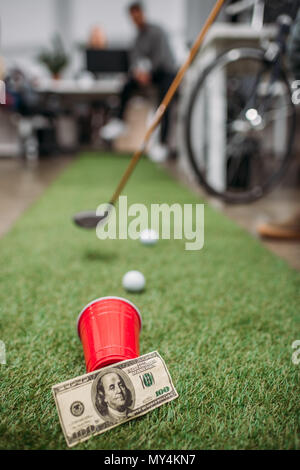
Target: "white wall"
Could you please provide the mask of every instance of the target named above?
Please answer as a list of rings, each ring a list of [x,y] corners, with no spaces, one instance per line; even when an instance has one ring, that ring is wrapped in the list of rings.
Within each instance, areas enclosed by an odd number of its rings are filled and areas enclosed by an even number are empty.
[[[204,24],[208,16],[215,4],[216,0],[185,0],[185,31],[184,35],[188,43],[192,43],[196,38],[201,28]],[[218,21],[224,21],[224,8],[220,13],[218,17]]]
[[[105,0],[72,0],[72,16],[73,38],[77,41],[85,41],[92,26],[99,25],[104,31],[110,43],[127,42],[131,39],[133,30],[127,14],[126,7],[128,3],[127,0],[113,0],[109,1]]]
[[[131,2],[128,0],[1,0],[0,7],[0,17],[2,28],[0,51],[4,56],[5,62],[7,67],[17,64],[39,75],[43,69],[35,60],[40,48],[48,45],[55,32],[59,32],[63,37],[66,47],[72,54],[73,63],[69,71],[69,75],[83,66],[82,55],[78,50],[78,44],[86,42],[92,26],[98,25],[103,28],[111,44],[118,44],[129,45],[134,35],[135,30],[127,14],[127,5]],[[149,19],[154,22],[162,25],[169,33],[179,60],[181,60],[184,52],[185,10],[185,0],[144,0]]]
[[[46,44],[52,33],[54,19],[53,15],[52,0],[2,0],[0,3],[0,10],[1,32],[0,53],[4,55],[6,67],[16,63],[27,68],[32,62],[35,66],[35,61],[31,60],[38,54],[40,44]]]
[[[2,0],[0,4],[0,12],[2,31],[2,44],[4,49],[12,50],[17,49],[24,49],[28,47],[33,47],[42,42],[46,42],[48,37],[52,30],[53,24],[53,12],[51,0]]]
[[[72,14],[73,34],[74,38],[82,40],[86,38],[87,31],[95,24],[99,24],[105,31],[110,41],[115,42],[121,42],[130,40],[133,36],[134,30],[127,12],[127,7],[130,2],[127,0],[72,0]],[[172,34],[183,33],[184,29],[184,0],[144,0],[144,3],[148,17],[153,21],[162,25]]]

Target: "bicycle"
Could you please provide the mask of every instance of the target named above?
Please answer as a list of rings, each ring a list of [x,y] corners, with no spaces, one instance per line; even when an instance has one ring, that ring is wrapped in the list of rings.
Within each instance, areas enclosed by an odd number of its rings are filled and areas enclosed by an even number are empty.
[[[288,15],[280,15],[277,22],[278,30],[275,39],[269,43],[267,47],[237,47],[223,53],[201,73],[190,96],[185,119],[185,140],[189,159],[199,183],[211,194],[231,203],[245,203],[257,200],[271,190],[283,177],[291,159],[296,123],[296,114],[289,83],[285,70],[284,61],[287,40],[292,20]],[[250,5],[254,7],[252,25],[259,29],[263,24],[262,18],[264,2],[260,0],[244,0],[238,3],[242,4],[242,10]],[[210,118],[213,123],[216,131],[207,125]],[[228,8],[235,6],[235,14],[238,4],[234,4]]]

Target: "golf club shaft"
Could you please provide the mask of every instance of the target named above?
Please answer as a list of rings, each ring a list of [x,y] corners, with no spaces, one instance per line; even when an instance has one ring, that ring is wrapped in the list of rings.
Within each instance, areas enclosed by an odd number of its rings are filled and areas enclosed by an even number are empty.
[[[217,0],[215,5],[205,23],[193,46],[185,63],[181,67],[178,72],[156,112],[152,123],[147,131],[141,146],[134,154],[109,204],[115,205],[121,193],[133,171],[145,150],[151,136],[163,117],[168,106],[175,94],[178,88],[181,83],[186,72],[193,61],[209,29],[215,20],[221,9],[225,1],[226,0]]]

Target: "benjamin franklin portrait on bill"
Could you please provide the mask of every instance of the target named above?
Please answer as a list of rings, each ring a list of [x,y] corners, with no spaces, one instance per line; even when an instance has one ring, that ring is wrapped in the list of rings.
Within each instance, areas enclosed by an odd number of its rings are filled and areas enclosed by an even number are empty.
[[[134,388],[127,376],[120,370],[116,368],[109,368],[98,375],[92,388],[92,397],[95,408],[100,415],[106,422],[117,423],[127,419],[134,406]]]

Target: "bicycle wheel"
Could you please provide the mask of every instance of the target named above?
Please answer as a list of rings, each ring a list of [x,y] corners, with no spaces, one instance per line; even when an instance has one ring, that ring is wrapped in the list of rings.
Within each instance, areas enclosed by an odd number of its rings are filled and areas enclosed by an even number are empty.
[[[278,182],[284,174],[290,159],[295,130],[296,115],[288,82],[283,71],[264,59],[264,52],[258,49],[238,48],[225,52],[211,65],[201,75],[191,94],[187,110],[185,133],[189,159],[199,181],[208,192],[229,202],[251,202],[263,196]]]

